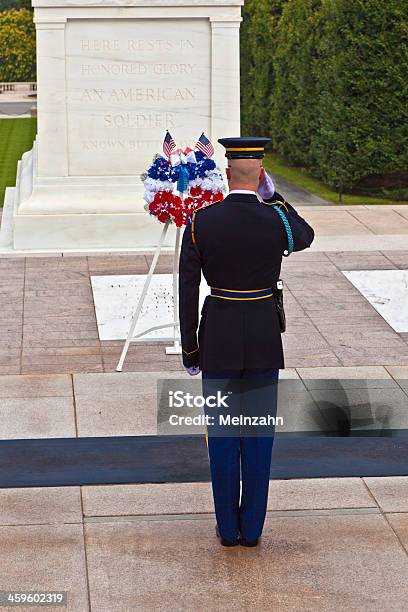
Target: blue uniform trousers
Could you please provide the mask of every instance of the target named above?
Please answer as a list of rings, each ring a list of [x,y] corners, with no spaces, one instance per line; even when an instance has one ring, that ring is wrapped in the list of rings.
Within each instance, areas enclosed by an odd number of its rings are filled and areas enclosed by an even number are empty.
[[[266,514],[271,460],[274,437],[274,424],[265,427],[227,424],[219,425],[219,415],[231,414],[235,416],[252,417],[276,417],[277,403],[278,369],[253,369],[229,371],[203,371],[203,396],[208,397],[220,391],[228,403],[228,408],[205,406],[205,414],[214,420],[214,425],[207,425],[207,437],[215,512],[220,535],[227,540],[234,540],[240,535],[247,540],[254,540],[261,535]],[[240,490],[240,479],[242,479],[242,490]]]

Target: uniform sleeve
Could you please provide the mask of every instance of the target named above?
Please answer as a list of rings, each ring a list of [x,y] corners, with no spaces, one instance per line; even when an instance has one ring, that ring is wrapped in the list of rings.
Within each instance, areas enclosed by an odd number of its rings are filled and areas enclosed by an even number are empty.
[[[186,367],[198,366],[199,351],[197,341],[198,314],[199,306],[199,289],[201,278],[201,264],[199,254],[193,242],[192,235],[192,226],[190,224],[186,226],[183,236],[179,264],[179,314],[183,364]]]
[[[296,211],[291,205],[285,202],[283,209],[285,212],[292,230],[294,245],[294,251],[300,251],[310,247],[314,239],[314,230]]]

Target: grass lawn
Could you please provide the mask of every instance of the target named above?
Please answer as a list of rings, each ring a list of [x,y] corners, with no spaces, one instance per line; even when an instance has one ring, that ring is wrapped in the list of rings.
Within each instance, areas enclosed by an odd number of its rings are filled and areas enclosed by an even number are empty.
[[[24,152],[30,150],[36,134],[37,123],[35,118],[18,118],[8,119],[0,119],[0,206],[3,205],[5,186],[15,186],[17,162],[21,157]]]
[[[264,164],[267,170],[273,175],[280,176],[288,181],[297,185],[328,201],[341,205],[348,205],[353,204],[357,205],[378,204],[408,204],[408,201],[399,201],[376,197],[343,194],[341,203],[339,201],[338,194],[332,190],[323,183],[307,174],[306,170],[302,168],[288,166],[278,154],[268,154],[265,158]]]

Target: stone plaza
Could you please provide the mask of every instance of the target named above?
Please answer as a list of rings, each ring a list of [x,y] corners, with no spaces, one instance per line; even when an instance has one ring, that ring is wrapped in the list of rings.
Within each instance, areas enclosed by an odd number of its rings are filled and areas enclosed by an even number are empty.
[[[158,448],[154,441],[157,430],[156,379],[184,377],[178,355],[166,356],[163,342],[132,344],[122,373],[114,372],[123,341],[100,341],[91,285],[92,276],[146,274],[152,254],[4,257],[0,259],[2,286],[1,425],[2,451],[0,528],[3,554],[2,589],[68,590],[68,609],[76,612],[90,610],[250,610],[344,610],[344,601],[351,610],[404,610],[408,580],[408,481],[404,474],[406,447],[397,448],[404,438],[386,437],[407,430],[408,382],[408,330],[397,332],[347,278],[342,271],[407,271],[408,249],[401,249],[403,232],[408,236],[408,214],[404,208],[306,206],[297,208],[317,229],[316,249],[289,257],[282,267],[289,329],[284,335],[287,368],[281,377],[296,384],[297,397],[319,384],[337,394],[339,379],[345,389],[358,385],[392,408],[390,421],[384,424],[369,400],[361,429],[374,427],[382,437],[372,439],[376,448],[359,447],[365,440],[358,437],[346,456],[330,449],[330,438],[315,438],[317,445],[305,448],[300,438],[292,458],[282,452],[278,433],[266,526],[259,549],[222,549],[214,535],[214,520],[203,438],[199,449]],[[299,399],[281,407],[290,430],[304,433],[310,427]],[[157,274],[169,273],[173,267],[169,254],[160,259]],[[65,441],[83,441],[85,446],[64,447]],[[360,405],[351,416],[357,428]],[[333,215],[342,234],[333,234]],[[152,446],[131,447],[131,441]]]
[[[7,187],[0,239],[0,332],[0,548],[2,552],[0,591],[65,593],[69,612],[250,611],[405,611],[408,594],[408,212],[405,205],[334,205],[274,175],[277,189],[315,229],[313,247],[284,259],[282,269],[287,330],[283,335],[286,369],[281,371],[278,411],[284,425],[276,430],[265,530],[258,548],[222,548],[214,534],[215,521],[205,436],[159,435],[160,382],[189,380],[178,354],[166,354],[171,332],[131,343],[122,372],[116,370],[128,328],[160,234],[160,224],[144,211],[140,176],[162,145],[164,129],[172,129],[180,147],[192,146],[203,129],[215,144],[219,136],[239,134],[239,30],[243,0],[34,0],[38,60],[38,136],[33,148],[19,161],[16,187]],[[174,231],[168,234],[141,317],[142,328],[171,315],[171,279],[174,263]],[[37,610],[36,606],[3,605],[4,609]],[[216,144],[216,162],[224,169],[223,155]]]

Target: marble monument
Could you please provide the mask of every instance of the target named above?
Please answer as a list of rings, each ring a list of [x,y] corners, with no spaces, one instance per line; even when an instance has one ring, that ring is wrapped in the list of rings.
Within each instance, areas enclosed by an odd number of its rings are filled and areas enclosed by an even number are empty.
[[[224,169],[223,149],[216,142],[220,136],[239,135],[239,30],[243,0],[32,0],[37,39],[38,134],[32,150],[24,154],[19,164],[12,205],[14,248],[20,250],[153,249],[163,228],[145,212],[140,175],[150,164],[153,154],[161,152],[164,133],[168,128],[179,147],[193,146],[203,130],[215,145],[217,163]]]

